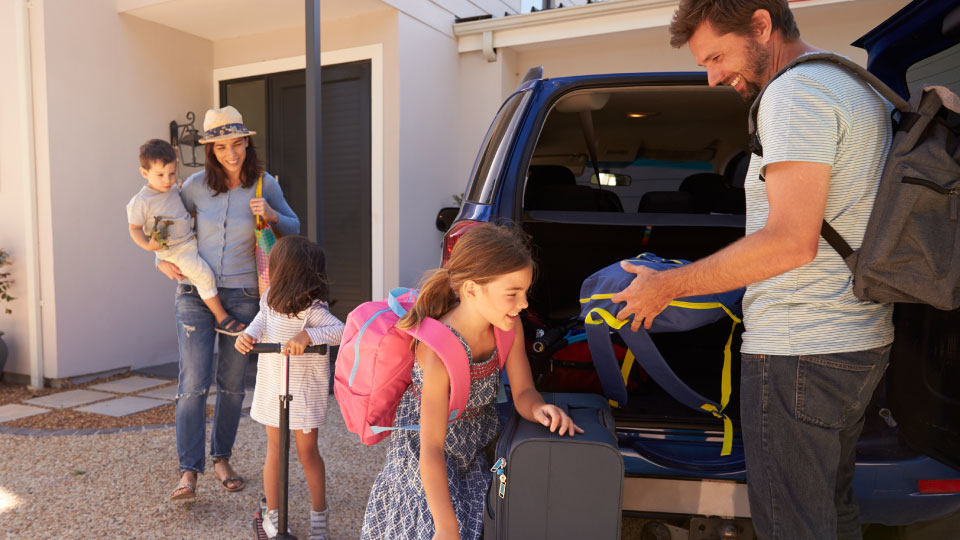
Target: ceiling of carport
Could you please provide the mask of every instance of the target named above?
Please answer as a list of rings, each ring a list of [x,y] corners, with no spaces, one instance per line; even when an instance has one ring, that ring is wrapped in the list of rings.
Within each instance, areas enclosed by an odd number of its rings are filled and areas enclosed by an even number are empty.
[[[290,28],[303,27],[305,23],[305,4],[302,0],[117,0],[117,12],[147,20],[213,41],[263,33]],[[357,16],[392,8],[380,0],[322,0],[321,5],[321,19],[334,20]]]

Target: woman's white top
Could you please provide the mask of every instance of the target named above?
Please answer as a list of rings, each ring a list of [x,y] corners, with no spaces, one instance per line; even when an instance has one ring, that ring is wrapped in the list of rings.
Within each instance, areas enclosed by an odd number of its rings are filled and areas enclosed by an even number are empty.
[[[311,353],[290,357],[288,391],[291,396],[289,428],[307,430],[319,427],[325,423],[329,388],[330,354]],[[260,312],[244,331],[259,342],[284,344],[302,330],[306,330],[313,345],[325,344],[338,346],[345,325],[328,311],[326,303],[318,302],[295,316],[289,316],[275,312],[267,305],[268,289],[260,300]],[[281,376],[281,355],[277,353],[259,354],[255,390],[250,415],[254,420],[268,426],[279,427],[279,400]]]

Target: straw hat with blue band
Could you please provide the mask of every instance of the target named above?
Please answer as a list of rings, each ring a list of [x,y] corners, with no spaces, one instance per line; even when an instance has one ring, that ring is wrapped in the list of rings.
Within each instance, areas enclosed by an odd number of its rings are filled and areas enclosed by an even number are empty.
[[[209,143],[217,141],[249,136],[257,133],[249,130],[244,124],[242,116],[238,110],[232,106],[228,105],[221,108],[208,110],[205,116],[203,126],[204,133],[203,138],[199,139],[199,143]]]
[[[631,367],[626,359],[620,368],[613,349],[609,331],[614,330],[621,336],[632,354],[648,374],[662,388],[677,400],[693,409],[708,413],[723,421],[724,433],[721,455],[729,455],[732,450],[733,428],[731,419],[724,413],[732,392],[731,373],[732,354],[731,349],[734,332],[741,320],[737,315],[744,290],[740,289],[719,294],[676,299],[654,320],[650,332],[675,332],[689,330],[717,321],[726,316],[732,320],[732,328],[724,349],[724,362],[721,379],[721,396],[720,404],[706,398],[693,390],[676,375],[659,352],[646,330],[631,331],[628,320],[622,321],[615,318],[624,305],[611,303],[610,298],[629,284],[635,276],[621,268],[618,262],[595,273],[584,282],[581,291],[581,309],[592,357],[606,397],[616,406],[625,405],[627,400],[625,381]],[[685,264],[688,261],[663,259],[650,254],[642,254],[628,262],[662,270]]]

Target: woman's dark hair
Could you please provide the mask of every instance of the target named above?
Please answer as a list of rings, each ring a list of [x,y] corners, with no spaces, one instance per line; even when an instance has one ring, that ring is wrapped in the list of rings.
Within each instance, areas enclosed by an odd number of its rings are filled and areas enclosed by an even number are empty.
[[[773,30],[780,32],[786,42],[796,41],[800,36],[795,20],[786,0],[681,0],[669,27],[670,43],[676,49],[687,43],[700,25],[707,20],[719,34],[732,33],[743,36],[754,36],[753,14],[760,9],[766,10],[770,15]]]
[[[216,157],[214,149],[216,141],[206,144],[205,174],[205,183],[216,195],[228,192],[227,181],[227,173]],[[246,136],[247,144],[245,157],[240,175],[242,188],[250,188],[255,184],[262,170],[257,155],[252,137]]]
[[[295,316],[318,301],[329,302],[329,292],[325,268],[325,256],[321,247],[304,236],[290,235],[279,239],[271,250],[268,266],[270,285],[267,301],[268,306],[276,312],[290,316]]]
[[[489,223],[484,223],[471,228],[460,237],[453,249],[446,267],[428,271],[421,283],[419,295],[413,308],[396,324],[403,329],[417,326],[425,317],[438,318],[454,307],[457,302],[457,293],[464,282],[470,280],[482,286],[503,275],[527,268],[536,269],[529,247],[527,235],[516,227],[500,226]]]

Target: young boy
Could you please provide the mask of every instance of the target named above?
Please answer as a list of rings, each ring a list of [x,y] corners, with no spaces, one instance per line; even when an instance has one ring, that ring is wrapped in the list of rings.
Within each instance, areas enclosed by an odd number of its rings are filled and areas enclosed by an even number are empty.
[[[246,326],[232,317],[223,307],[219,299],[215,278],[210,268],[199,255],[191,217],[184,207],[176,181],[176,155],[172,146],[163,140],[151,139],[139,148],[140,173],[148,183],[130,201],[126,207],[130,234],[135,243],[149,252],[155,252],[160,259],[177,265],[182,273],[197,289],[200,297],[213,314],[217,322],[215,330],[228,335],[238,335]]]

